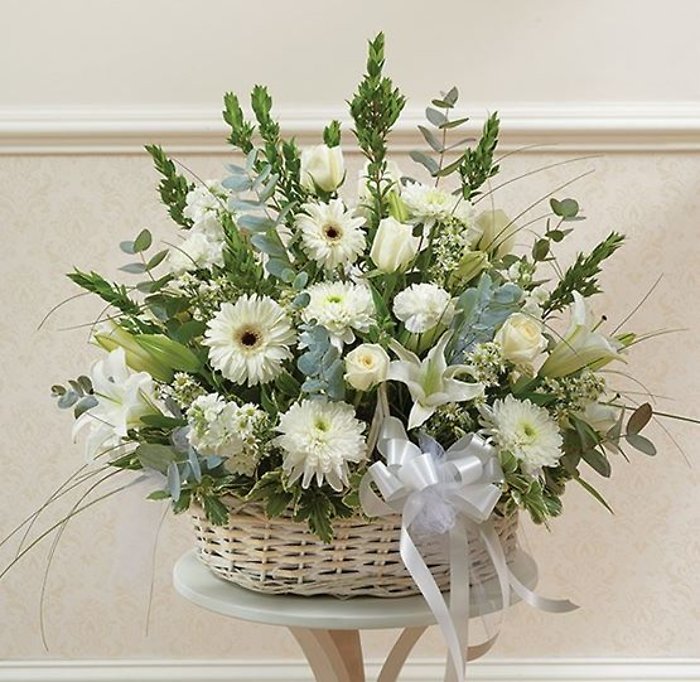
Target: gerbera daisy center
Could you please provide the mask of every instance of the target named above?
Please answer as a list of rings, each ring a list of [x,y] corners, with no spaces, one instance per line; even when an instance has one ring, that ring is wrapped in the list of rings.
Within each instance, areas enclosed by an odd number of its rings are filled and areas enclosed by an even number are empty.
[[[343,232],[341,228],[337,224],[329,223],[324,226],[323,231],[327,239],[332,242],[336,242],[341,240],[343,236]]]
[[[253,349],[259,346],[262,341],[262,335],[259,329],[251,327],[245,327],[239,331],[237,337],[240,344],[247,349]]]

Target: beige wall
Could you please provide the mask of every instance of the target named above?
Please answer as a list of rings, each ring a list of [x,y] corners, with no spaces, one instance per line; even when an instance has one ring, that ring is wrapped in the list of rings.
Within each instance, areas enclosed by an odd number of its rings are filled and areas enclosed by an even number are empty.
[[[8,108],[27,116],[82,106],[215,110],[224,87],[245,90],[254,79],[272,83],[287,111],[333,107],[351,91],[362,62],[362,40],[379,26],[388,31],[394,75],[420,103],[438,87],[455,82],[476,102],[539,102],[565,106],[577,101],[617,103],[654,102],[661,113],[669,102],[684,102],[700,111],[696,77],[695,2],[445,2],[429,17],[423,3],[341,3],[318,3],[277,3],[274,48],[256,57],[252,37],[265,27],[263,11],[238,2],[6,2],[2,9],[14,21],[0,43],[0,67],[5,82],[0,90],[0,134]],[[48,386],[85,370],[92,356],[85,329],[62,332],[60,328],[87,322],[99,310],[82,298],[65,308],[40,332],[35,328],[49,307],[76,291],[62,275],[74,265],[114,274],[120,262],[116,244],[148,225],[165,239],[169,225],[154,193],[155,176],[145,155],[91,154],[0,156],[0,298],[1,426],[4,437],[0,537],[42,501],[81,462],[82,452],[69,441],[70,416],[53,408]],[[540,614],[520,605],[509,614],[494,657],[700,656],[700,565],[697,430],[684,424],[668,424],[676,440],[694,462],[691,467],[658,428],[659,457],[616,462],[614,477],[600,486],[617,511],[614,518],[576,489],[566,494],[566,514],[547,531],[525,525],[524,544],[540,560],[543,593],[570,597],[584,608],[565,617]],[[692,331],[640,345],[629,368],[659,396],[659,409],[700,415],[700,279],[696,265],[700,254],[700,154],[661,146],[654,153],[632,145],[626,150],[544,172],[497,194],[503,206],[513,212],[585,168],[597,171],[571,188],[589,216],[561,257],[565,261],[613,228],[629,233],[629,242],[603,278],[609,292],[599,300],[614,320],[622,318],[662,271],[666,275],[655,295],[634,319],[636,328],[690,327]],[[150,539],[158,523],[158,510],[130,496],[131,504],[109,504],[70,526],[59,548],[48,585],[47,622],[52,658],[228,658],[299,657],[293,641],[281,630],[235,623],[196,609],[175,596],[168,577],[174,560],[191,545],[185,520],[166,518],[157,555],[150,635],[145,638],[143,626],[149,583]],[[39,550],[0,584],[0,658],[19,659],[45,656],[38,633],[37,604],[46,550]],[[572,156],[555,151],[510,156],[503,171],[512,176]],[[201,177],[217,176],[226,160],[222,156],[182,156]],[[314,29],[314,50],[300,38],[321,20],[322,10],[337,23],[331,36]],[[434,656],[443,652],[438,633],[432,633],[419,648],[419,655]],[[177,66],[165,77],[165,49],[175,49]],[[369,650],[378,655],[389,636],[373,638]],[[292,72],[292,65],[309,67],[305,75]],[[489,61],[479,54],[488,47],[495,49]],[[153,30],[155,20],[163,21],[162,36]],[[689,136],[681,147],[694,147]]]

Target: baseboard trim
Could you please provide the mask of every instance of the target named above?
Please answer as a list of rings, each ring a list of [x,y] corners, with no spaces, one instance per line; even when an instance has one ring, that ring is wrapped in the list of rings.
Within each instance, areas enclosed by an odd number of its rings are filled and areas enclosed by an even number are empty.
[[[312,682],[312,677],[306,665],[299,661],[152,661],[0,661],[0,682],[224,682]],[[541,660],[526,659],[522,660],[481,661],[470,664],[469,673],[470,682],[683,682],[700,679],[700,659],[553,659]],[[401,677],[402,682],[435,682],[443,677],[443,662],[435,660],[419,660],[408,663]],[[380,665],[375,662],[368,665],[368,679],[376,679]]]
[[[141,152],[145,143],[162,143],[175,153],[231,153],[225,142],[226,130],[215,107],[208,109],[165,108],[161,107],[109,109],[91,108],[0,108],[0,154],[127,154]],[[662,104],[637,102],[623,103],[551,103],[504,105],[500,106],[470,105],[468,110],[474,117],[465,129],[467,133],[477,133],[488,110],[498,109],[502,119],[502,149],[509,149],[538,144],[536,151],[558,152],[603,151],[700,151],[700,102],[681,102]],[[343,121],[346,132],[351,127],[343,110],[298,108],[277,111],[285,136],[295,136],[301,144],[318,143],[323,126],[336,117]],[[392,147],[398,151],[424,147],[424,142],[416,127],[425,120],[420,107],[405,111],[392,136]]]

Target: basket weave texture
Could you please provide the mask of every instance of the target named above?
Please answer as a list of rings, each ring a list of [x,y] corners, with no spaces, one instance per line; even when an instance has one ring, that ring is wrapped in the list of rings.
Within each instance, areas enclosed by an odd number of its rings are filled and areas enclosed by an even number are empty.
[[[399,597],[417,594],[418,590],[403,564],[399,552],[400,520],[398,516],[371,521],[358,517],[334,521],[334,540],[327,545],[307,529],[306,523],[294,522],[289,514],[269,519],[260,504],[247,502],[231,496],[222,500],[230,509],[228,526],[213,526],[206,518],[202,509],[193,505],[190,510],[200,559],[217,575],[247,589],[270,594],[329,595],[344,598],[356,596]],[[449,589],[449,569],[444,536],[430,536],[418,545],[441,590]],[[470,533],[470,554],[472,582],[489,580],[494,577],[494,570],[483,543]],[[494,516],[495,525],[507,559],[515,552],[518,514],[507,517]]]

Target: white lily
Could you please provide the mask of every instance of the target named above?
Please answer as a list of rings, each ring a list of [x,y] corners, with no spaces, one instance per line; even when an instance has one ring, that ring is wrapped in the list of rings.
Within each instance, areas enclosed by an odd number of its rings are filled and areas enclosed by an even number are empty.
[[[414,403],[409,416],[408,430],[419,427],[432,415],[439,406],[448,403],[472,400],[483,394],[484,388],[482,383],[467,383],[454,378],[457,374],[468,371],[465,365],[454,365],[448,366],[444,355],[446,346],[450,339],[451,334],[445,333],[423,361],[414,353],[408,350],[396,341],[392,341],[389,346],[399,359],[390,363],[387,379],[401,382],[407,385]]]
[[[569,328],[563,339],[556,344],[540,370],[540,375],[554,378],[570,375],[585,367],[593,369],[598,369],[614,360],[625,360],[620,354],[623,344],[616,340],[595,331],[592,322],[592,316],[584,298],[579,292],[573,291],[574,301],[570,309],[571,320]]]
[[[147,372],[131,373],[127,366],[124,348],[118,347],[105,358],[95,363],[91,372],[91,378],[94,394],[97,404],[82,414],[77,420],[73,429],[73,438],[87,425],[91,426],[90,433],[86,442],[86,455],[90,459],[118,446],[127,435],[129,429],[140,425],[142,416],[159,413],[155,403],[153,379]]]

